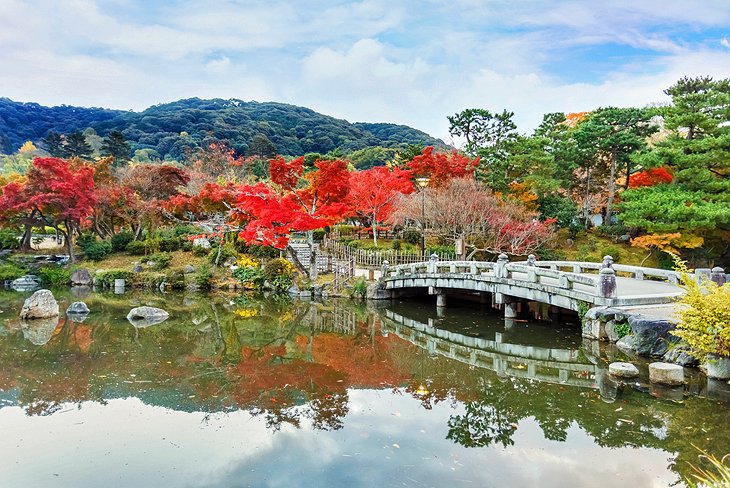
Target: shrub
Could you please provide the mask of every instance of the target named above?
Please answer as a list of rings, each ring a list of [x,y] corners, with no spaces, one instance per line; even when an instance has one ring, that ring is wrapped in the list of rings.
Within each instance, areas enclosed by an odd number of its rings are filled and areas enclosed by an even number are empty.
[[[87,247],[97,242],[96,236],[90,232],[85,232],[77,237],[76,242],[79,247],[85,252],[86,252]]]
[[[156,252],[158,253],[150,254],[147,258],[148,261],[154,262],[153,269],[157,270],[161,270],[167,268],[172,258],[171,254],[164,252]]]
[[[420,245],[422,235],[420,231],[411,229],[404,231],[402,237],[404,242],[414,245]]]
[[[120,269],[110,269],[112,270],[101,271],[95,275],[96,282],[106,287],[113,286],[115,279],[123,279],[127,281],[127,282],[131,282],[133,277],[134,277],[134,273],[126,270]]]
[[[0,249],[17,249],[20,245],[19,237],[18,232],[12,229],[0,229]]]
[[[71,275],[71,271],[65,268],[56,266],[45,266],[38,269],[37,273],[44,285],[49,285],[60,286],[68,284],[70,281]]]
[[[119,252],[125,250],[127,245],[135,239],[131,232],[127,231],[122,231],[112,236],[111,241],[112,251]]]
[[[275,291],[280,292],[286,291],[291,285],[294,271],[294,267],[288,260],[281,258],[277,258],[267,262],[262,271],[262,274],[265,281],[268,282]]]
[[[183,224],[174,226],[172,230],[172,235],[179,237],[186,237],[190,235],[194,235],[199,234],[199,230],[197,230],[194,226]]]
[[[391,248],[396,251],[401,250],[401,241],[398,239],[394,239],[391,243]]]
[[[112,252],[112,243],[108,241],[98,241],[94,242],[86,243],[84,250],[86,257],[94,261],[99,261],[103,259]]]
[[[26,273],[25,269],[15,264],[12,263],[0,264],[0,281],[13,280],[18,278],[22,276]]]
[[[367,295],[367,285],[368,287],[367,280],[362,275],[355,280],[353,284],[352,293],[352,297],[358,296],[362,299],[365,299]]]
[[[200,246],[192,246],[192,244],[191,243],[192,248],[192,252],[194,256],[201,257],[206,256],[209,254],[210,250],[202,247]]]
[[[704,280],[699,283],[689,276],[685,263],[677,258],[674,265],[681,275],[686,294],[679,299],[679,316],[680,320],[672,334],[686,341],[694,356],[704,361],[709,354],[730,357],[730,306],[730,282],[720,286],[710,280]]]
[[[129,253],[133,255],[145,255],[145,246],[144,242],[140,241],[133,240],[125,246],[125,250]]]
[[[231,257],[235,258],[239,255],[233,244],[229,243],[224,243],[221,249],[220,255],[218,259],[218,265],[225,263],[226,260]],[[215,246],[210,249],[208,256],[209,256],[209,263],[214,264],[218,256],[218,252],[219,246]]]
[[[317,229],[313,231],[313,239],[317,241],[321,241],[324,237],[326,233],[324,229]]]
[[[182,246],[182,241],[180,237],[165,237],[159,239],[158,247],[160,251],[166,252],[170,252],[179,250]]]
[[[182,270],[177,269],[175,270],[171,270],[166,273],[164,281],[171,289],[178,290],[185,288],[185,276]]]
[[[209,289],[211,286],[211,282],[213,275],[211,267],[208,263],[202,263],[198,268],[194,276],[194,283],[202,289]]]
[[[279,257],[280,250],[269,246],[251,245],[248,249],[248,254],[255,257],[259,258],[263,258],[272,259]]]

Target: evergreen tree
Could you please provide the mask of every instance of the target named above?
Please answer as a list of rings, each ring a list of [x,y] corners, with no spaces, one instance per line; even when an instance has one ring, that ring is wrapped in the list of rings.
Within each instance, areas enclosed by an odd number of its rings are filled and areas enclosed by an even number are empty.
[[[54,131],[49,131],[46,136],[46,137],[42,139],[42,145],[45,150],[53,157],[60,157],[58,158],[66,157],[66,151],[64,145],[64,140],[62,136],[58,133]]]
[[[117,130],[113,130],[103,139],[101,151],[104,156],[113,156],[116,165],[130,160],[130,145],[122,133]]]
[[[84,159],[89,159],[92,153],[92,149],[82,132],[78,130],[66,135],[66,142],[65,147],[66,157],[76,157]]]

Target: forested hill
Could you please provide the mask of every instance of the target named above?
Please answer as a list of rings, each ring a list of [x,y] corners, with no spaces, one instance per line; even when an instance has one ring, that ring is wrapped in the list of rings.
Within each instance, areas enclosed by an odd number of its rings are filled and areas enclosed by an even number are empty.
[[[267,148],[281,154],[294,156],[312,152],[323,154],[338,149],[344,154],[371,146],[402,147],[410,144],[444,146],[443,142],[408,126],[380,123],[352,123],[317,113],[307,108],[279,103],[216,99],[206,100],[195,98],[153,106],[141,112],[65,106],[45,107],[35,103],[19,103],[6,98],[0,98],[0,151],[7,154],[15,152],[27,139],[42,147],[41,140],[51,131],[63,134],[90,128],[102,137],[114,130],[121,131],[132,146],[132,152],[145,149],[156,151],[151,155],[164,159],[181,159],[188,150],[215,139],[226,141],[240,154],[255,154]]]

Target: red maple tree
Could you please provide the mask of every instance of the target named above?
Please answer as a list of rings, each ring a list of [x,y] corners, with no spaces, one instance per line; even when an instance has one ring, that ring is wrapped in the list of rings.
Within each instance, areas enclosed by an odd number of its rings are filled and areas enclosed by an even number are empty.
[[[351,174],[349,200],[352,210],[364,220],[368,221],[372,225],[374,243],[377,247],[377,224],[385,221],[392,215],[394,202],[401,195],[410,193],[414,191],[414,184],[410,181],[411,171],[396,168],[391,171],[386,167],[381,166]]]
[[[25,182],[12,181],[3,187],[0,197],[0,217],[11,216],[25,216],[55,229],[64,236],[67,252],[72,262],[75,260],[71,243],[74,234],[79,232],[82,221],[92,214],[96,200],[93,176],[94,168],[78,161],[72,162],[57,158],[36,158],[27,173]]]
[[[435,152],[433,145],[423,149],[422,153],[414,157],[407,165],[414,177],[425,177],[429,178],[429,187],[440,187],[451,179],[469,177],[473,175],[479,164],[479,157],[471,159],[455,151],[449,153]]]
[[[650,168],[634,174],[629,177],[629,188],[635,188],[647,186],[652,186],[665,183],[672,183],[673,178],[670,172],[665,168]]]

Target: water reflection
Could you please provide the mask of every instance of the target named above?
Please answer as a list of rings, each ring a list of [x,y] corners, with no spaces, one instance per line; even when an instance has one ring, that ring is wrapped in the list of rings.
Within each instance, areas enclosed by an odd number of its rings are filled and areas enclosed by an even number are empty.
[[[406,451],[404,441],[428,446],[426,466],[419,470],[384,470],[401,481],[406,471],[412,479],[442,486],[455,480],[431,465],[455,454],[475,464],[458,470],[472,482],[486,484],[480,465],[495,465],[495,475],[516,476],[523,459],[498,462],[506,453],[589,452],[597,458],[613,459],[618,455],[602,448],[627,448],[622,474],[636,476],[638,467],[649,466],[666,483],[689,473],[687,462],[698,459],[690,443],[720,455],[730,452],[730,439],[723,433],[729,406],[702,397],[727,395],[727,385],[708,384],[696,376],[684,390],[663,393],[642,381],[620,386],[606,378],[607,362],[621,358],[618,352],[595,343],[583,343],[575,329],[525,323],[506,330],[501,319],[468,309],[448,309],[443,317],[430,316],[425,308],[403,302],[379,309],[344,301],[321,303],[241,297],[215,298],[191,295],[88,295],[85,300],[92,312],[83,324],[62,318],[32,337],[11,316],[23,297],[0,293],[0,392],[0,423],[14,425],[15,440],[43,437],[34,418],[73,418],[82,424],[97,415],[99,422],[113,422],[133,399],[139,425],[125,424],[140,437],[150,422],[176,412],[198,419],[180,429],[206,430],[214,425],[261,447],[277,444],[275,461],[256,454],[256,462],[238,455],[234,472],[277,466],[282,477],[291,477],[303,462],[282,465],[280,461],[313,445],[331,458],[330,469],[349,469],[355,485],[370,486],[361,473],[376,471]],[[150,328],[135,329],[125,318],[130,308],[143,305],[165,308],[171,318]],[[298,484],[315,487],[314,479],[334,486],[349,477],[339,470]],[[583,467],[585,479],[595,484],[604,482],[593,468]],[[356,469],[331,460],[359,456]],[[549,472],[558,460],[531,460]],[[564,470],[554,468],[553,481],[567,484]],[[17,456],[9,443],[0,444],[2,454]],[[251,485],[273,485],[251,474]],[[170,438],[174,429],[159,427],[162,437]],[[215,486],[208,478],[193,486]],[[221,486],[231,486],[231,477],[223,476]],[[617,477],[638,487],[635,479]],[[62,295],[62,301],[75,301],[76,297]],[[81,436],[78,443],[93,442]],[[25,420],[16,414],[22,408]]]

